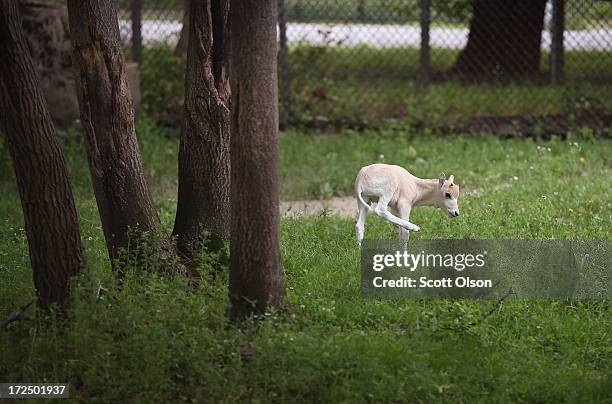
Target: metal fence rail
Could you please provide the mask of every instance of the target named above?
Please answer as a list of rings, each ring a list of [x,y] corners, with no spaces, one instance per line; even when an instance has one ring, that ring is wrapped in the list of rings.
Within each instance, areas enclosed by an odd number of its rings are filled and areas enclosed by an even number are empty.
[[[450,127],[466,130],[567,132],[573,127],[583,126],[598,129],[609,127],[612,113],[612,2],[595,0],[365,0],[279,0],[279,68],[282,122],[286,125],[293,123],[318,126],[337,125],[359,127],[377,125],[390,121],[404,121],[418,125]],[[185,0],[119,0],[121,33],[130,55],[141,64],[144,102],[153,107],[156,99],[166,97],[181,104],[182,79],[180,66],[181,52],[176,49],[183,27]],[[180,112],[161,111],[169,116],[180,116]]]

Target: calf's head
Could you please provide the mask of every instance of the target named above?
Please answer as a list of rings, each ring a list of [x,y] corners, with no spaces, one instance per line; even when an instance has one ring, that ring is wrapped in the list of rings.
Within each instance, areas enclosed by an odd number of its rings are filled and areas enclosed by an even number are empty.
[[[454,183],[454,176],[452,175],[447,179],[444,173],[439,178],[438,186],[439,184],[440,200],[439,207],[445,210],[450,217],[457,217],[460,215],[458,203],[458,199],[460,194],[459,186]]]

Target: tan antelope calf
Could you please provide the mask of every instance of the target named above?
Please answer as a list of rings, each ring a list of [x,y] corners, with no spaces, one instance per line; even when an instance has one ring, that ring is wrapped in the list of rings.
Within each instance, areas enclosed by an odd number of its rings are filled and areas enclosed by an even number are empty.
[[[446,210],[447,214],[451,217],[458,217],[460,213],[458,205],[459,191],[459,186],[455,184],[453,174],[447,180],[445,174],[441,175],[439,179],[419,179],[400,166],[383,164],[374,164],[363,167],[358,173],[355,184],[355,195],[358,201],[359,217],[356,226],[356,233],[359,246],[363,239],[366,216],[368,211],[372,211],[379,216],[397,225],[402,246],[406,248],[410,231],[420,232],[420,227],[409,221],[410,214],[413,207],[420,206],[430,206]],[[388,208],[389,206],[398,211],[399,217],[391,213]],[[378,201],[375,208],[370,207],[370,201]]]

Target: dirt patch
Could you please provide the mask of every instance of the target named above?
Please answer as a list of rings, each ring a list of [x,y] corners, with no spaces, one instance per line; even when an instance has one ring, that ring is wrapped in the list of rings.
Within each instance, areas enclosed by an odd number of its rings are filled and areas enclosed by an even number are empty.
[[[292,201],[280,201],[280,211],[283,216],[293,217],[310,216],[315,216],[319,214],[323,211],[336,215],[349,218],[356,218],[358,213],[357,206],[357,202],[354,196],[342,196],[324,200],[316,199]],[[160,199],[172,199],[176,198],[177,185],[175,180],[167,180],[161,182],[160,186],[153,186],[154,194]],[[480,197],[487,192],[498,192],[512,187],[513,183],[503,183],[487,189],[480,187],[461,193],[465,196]]]
[[[357,215],[357,202],[353,196],[348,196],[346,197],[336,197],[326,200],[319,200],[285,201],[281,201],[280,204],[281,214],[289,217],[310,216],[316,215],[325,210],[329,211],[329,213],[347,217],[353,217]]]
[[[280,201],[280,210],[282,215],[290,217],[310,216],[314,216],[319,214],[325,210],[332,214],[351,218],[355,218],[358,212],[356,199],[352,196],[346,196],[342,197],[335,197],[325,200],[316,200],[318,199],[295,201]],[[463,196],[479,197],[483,196],[486,192],[499,192],[510,188],[514,185],[511,183],[502,183],[488,189],[482,188],[476,188],[463,193]]]

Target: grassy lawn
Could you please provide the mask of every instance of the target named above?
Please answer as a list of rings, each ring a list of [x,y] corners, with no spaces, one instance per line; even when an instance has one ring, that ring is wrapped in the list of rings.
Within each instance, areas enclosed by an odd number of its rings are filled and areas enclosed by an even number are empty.
[[[95,402],[162,402],[169,401],[232,402],[240,399],[258,402],[373,402],[603,402],[612,395],[610,336],[612,309],[609,301],[505,301],[488,317],[496,302],[461,300],[363,300],[359,290],[359,256],[354,237],[354,221],[326,214],[282,220],[282,253],[292,311],[271,313],[237,328],[226,323],[227,295],[227,272],[211,276],[209,259],[200,265],[205,282],[197,292],[189,291],[185,279],[151,276],[142,268],[131,269],[122,288],[118,288],[109,269],[104,241],[81,144],[71,132],[62,134],[72,175],[90,274],[77,282],[68,327],[60,328],[57,320],[35,319],[30,308],[30,319],[16,322],[0,335],[0,381],[71,382],[77,389],[75,398]],[[400,127],[377,131],[314,136],[292,131],[281,138],[282,198],[292,199],[351,194],[354,176],[361,165],[378,161],[401,164],[421,177],[436,177],[442,171],[453,174],[466,194],[460,201],[462,217],[452,220],[431,209],[417,209],[411,218],[424,229],[413,238],[446,238],[612,239],[612,207],[609,186],[612,145],[609,140],[573,139],[569,142],[432,135],[426,131],[412,132]],[[5,145],[0,142],[0,319],[33,298],[32,279],[18,196]],[[145,164],[164,225],[169,229],[174,219],[177,141],[144,119],[137,125]],[[395,229],[387,223],[369,216],[365,237],[374,239],[395,237]],[[99,283],[109,290],[96,300]]]
[[[532,81],[475,83],[468,83],[457,80],[435,79],[425,90],[419,86],[419,49],[374,49],[363,46],[343,48],[298,46],[293,48],[289,58],[292,76],[293,111],[298,122],[350,122],[372,127],[389,120],[450,126],[463,124],[476,117],[491,116],[566,114],[580,113],[597,115],[612,113],[612,88],[609,84],[608,72],[612,71],[612,58],[605,52],[566,52],[567,82],[562,86],[548,84],[548,54],[542,55],[541,78]],[[433,72],[444,72],[452,67],[458,55],[457,50],[431,49],[431,67]]]

